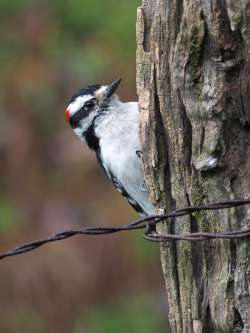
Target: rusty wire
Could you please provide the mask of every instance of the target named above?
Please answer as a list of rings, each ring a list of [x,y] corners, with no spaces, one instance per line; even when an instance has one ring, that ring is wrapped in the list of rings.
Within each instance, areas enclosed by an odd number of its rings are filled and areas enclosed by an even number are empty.
[[[166,232],[159,234],[156,230],[156,225],[160,222],[165,221],[170,218],[178,218],[187,215],[191,215],[192,213],[207,210],[211,210],[226,209],[240,206],[250,204],[250,198],[244,199],[230,200],[199,206],[195,206],[177,209],[167,214],[155,215],[140,219],[124,225],[107,227],[89,227],[77,230],[66,230],[52,235],[47,238],[33,241],[16,247],[5,252],[0,253],[0,260],[4,259],[4,258],[32,251],[48,243],[59,241],[78,235],[105,235],[125,231],[141,229],[145,229],[144,236],[146,240],[157,242],[178,241],[182,240],[194,242],[195,241],[204,241],[212,239],[241,239],[250,237],[250,228],[245,228],[241,230],[233,231],[228,231],[219,233],[197,232],[187,233],[176,235],[178,234],[171,234]]]

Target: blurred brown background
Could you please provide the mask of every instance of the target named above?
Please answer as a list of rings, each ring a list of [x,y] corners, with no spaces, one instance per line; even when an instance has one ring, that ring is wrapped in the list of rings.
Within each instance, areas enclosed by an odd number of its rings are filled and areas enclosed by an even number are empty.
[[[136,11],[139,1],[131,0],[120,2],[116,0],[82,0],[50,1],[0,0],[1,39],[0,58],[0,175],[0,235],[2,251],[24,242],[43,237],[60,230],[102,224],[110,225],[126,223],[138,217],[126,202],[105,178],[93,155],[75,136],[64,119],[64,109],[72,94],[85,85],[96,83],[108,83],[119,77],[124,78],[119,93],[123,100],[135,100],[135,33]],[[33,332],[63,333],[136,332],[160,332],[167,331],[165,293],[159,258],[158,245],[147,243],[142,239],[142,232],[89,238],[80,237],[46,246],[36,251],[0,262],[1,287],[0,308],[0,333]]]

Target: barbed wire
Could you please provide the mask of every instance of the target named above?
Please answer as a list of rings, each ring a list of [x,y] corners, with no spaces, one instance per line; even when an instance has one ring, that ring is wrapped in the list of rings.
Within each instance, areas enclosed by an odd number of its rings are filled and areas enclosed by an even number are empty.
[[[217,233],[199,232],[193,232],[181,234],[159,233],[156,230],[156,224],[157,224],[170,218],[178,218],[186,215],[190,215],[195,212],[210,210],[226,209],[240,206],[250,204],[250,198],[245,199],[230,200],[198,206],[192,206],[174,210],[167,214],[155,215],[140,219],[124,225],[107,227],[88,227],[83,229],[73,230],[66,230],[52,235],[47,238],[42,239],[23,244],[5,252],[0,253],[0,260],[1,260],[7,257],[13,256],[32,251],[46,244],[67,239],[68,238],[78,235],[105,235],[125,231],[129,231],[141,229],[145,229],[144,235],[144,239],[155,242],[179,241],[183,240],[192,242],[199,241],[204,241],[214,239],[240,239],[250,237],[250,228],[245,228],[241,230]]]

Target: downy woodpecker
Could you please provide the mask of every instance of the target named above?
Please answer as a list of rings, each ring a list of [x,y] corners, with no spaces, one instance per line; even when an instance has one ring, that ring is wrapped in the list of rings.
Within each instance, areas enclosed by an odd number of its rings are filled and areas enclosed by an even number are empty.
[[[155,208],[149,200],[148,192],[145,183],[142,162],[140,156],[139,129],[139,110],[137,102],[131,102],[125,103],[121,102],[115,92],[121,82],[121,78],[108,85],[91,85],[82,89],[75,95],[71,99],[66,110],[66,118],[77,136],[84,142],[96,153],[97,159],[109,178],[121,194],[126,197],[128,201],[134,208],[139,213],[143,216],[151,215],[155,213]]]

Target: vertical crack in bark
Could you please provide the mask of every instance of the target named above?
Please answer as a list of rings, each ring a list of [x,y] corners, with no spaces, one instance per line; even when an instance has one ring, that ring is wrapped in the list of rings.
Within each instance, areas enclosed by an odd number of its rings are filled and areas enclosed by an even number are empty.
[[[201,131],[200,142],[199,153],[201,154],[203,151],[203,146],[205,138],[205,128],[203,125]]]
[[[203,320],[204,324],[204,332],[209,333],[217,333],[214,328],[214,326],[212,320],[210,306],[208,303],[206,311],[206,316],[204,322]]]
[[[170,168],[169,163],[168,139],[168,135],[165,129],[163,121],[162,116],[158,94],[157,84],[156,77],[156,69],[154,65],[153,76],[153,86],[155,87],[154,94],[154,114],[156,121],[156,126],[155,131],[157,146],[157,150],[161,157],[161,162],[164,162],[163,171],[164,184],[165,191],[163,195],[167,197],[167,205],[171,210],[177,208],[174,200],[172,197]],[[177,262],[177,245],[175,242],[171,242],[166,249],[166,244],[161,244],[162,261],[162,265],[164,273],[168,275],[166,282],[170,278],[175,280],[172,282],[175,286],[174,289],[176,293],[176,299],[175,297],[176,306],[180,315],[179,322],[174,324],[180,329],[181,333],[183,328],[181,313],[181,306],[180,285],[178,269]],[[167,230],[167,232],[175,234],[175,223],[174,219],[170,219],[168,223],[163,223],[163,228],[159,227],[161,231]],[[163,254],[163,253],[172,256],[166,259]],[[166,269],[165,267],[166,261],[171,265]],[[158,178],[159,176],[159,170],[162,174],[158,167]],[[170,269],[171,272],[167,274]]]
[[[176,20],[175,29],[176,27],[175,32],[175,41],[177,37],[180,30],[181,22],[182,22],[183,8],[183,0],[176,0]]]
[[[176,288],[178,305],[180,317],[179,320],[181,321],[179,322],[180,332],[184,331],[183,330],[183,322],[182,309],[181,311],[182,306],[181,301],[180,288],[181,288],[179,275],[178,268],[178,264],[177,266],[178,260],[177,247],[175,242],[174,241],[171,245],[171,253],[173,256],[174,267],[173,268],[173,274],[176,278]],[[174,219],[172,222],[171,228],[171,233],[174,233]]]
[[[155,136],[156,140],[157,150],[159,154],[159,159],[162,163],[163,165],[162,176],[164,179],[164,189],[165,187],[164,195],[165,197],[165,191],[167,192],[169,197],[169,201],[172,206],[173,199],[171,195],[171,188],[169,159],[168,142],[167,134],[164,127],[162,116],[160,110],[160,105],[158,95],[156,80],[156,70],[154,67],[154,84],[155,88],[154,97],[154,109],[156,126],[155,131]],[[159,170],[156,171],[159,172]]]
[[[179,102],[179,109],[182,123],[183,141],[183,148],[182,155],[184,158],[183,163],[187,169],[188,170],[188,174],[191,175],[191,170],[192,150],[192,126],[190,120],[187,115],[186,109],[182,99],[180,89],[177,89],[177,94]]]
[[[196,299],[193,301],[197,302],[198,306],[197,305],[198,311],[198,317],[197,319],[202,317],[202,310],[203,288],[204,279],[203,274],[203,264],[204,266],[203,259],[203,247],[202,243],[198,242],[195,242],[191,244],[191,258],[193,271],[193,275],[195,284],[197,290]],[[199,230],[199,226],[197,221],[194,215],[190,215],[191,223],[191,227],[190,231],[193,232],[198,232]]]
[[[155,11],[155,0],[152,4],[152,2],[147,0],[143,0],[142,2],[143,4],[142,9],[143,7],[144,21],[144,31],[143,46],[144,52],[148,52],[150,51],[151,43],[151,29]]]
[[[238,310],[236,309],[238,308],[234,308],[234,333],[241,333],[244,327],[244,325],[242,319]]]

